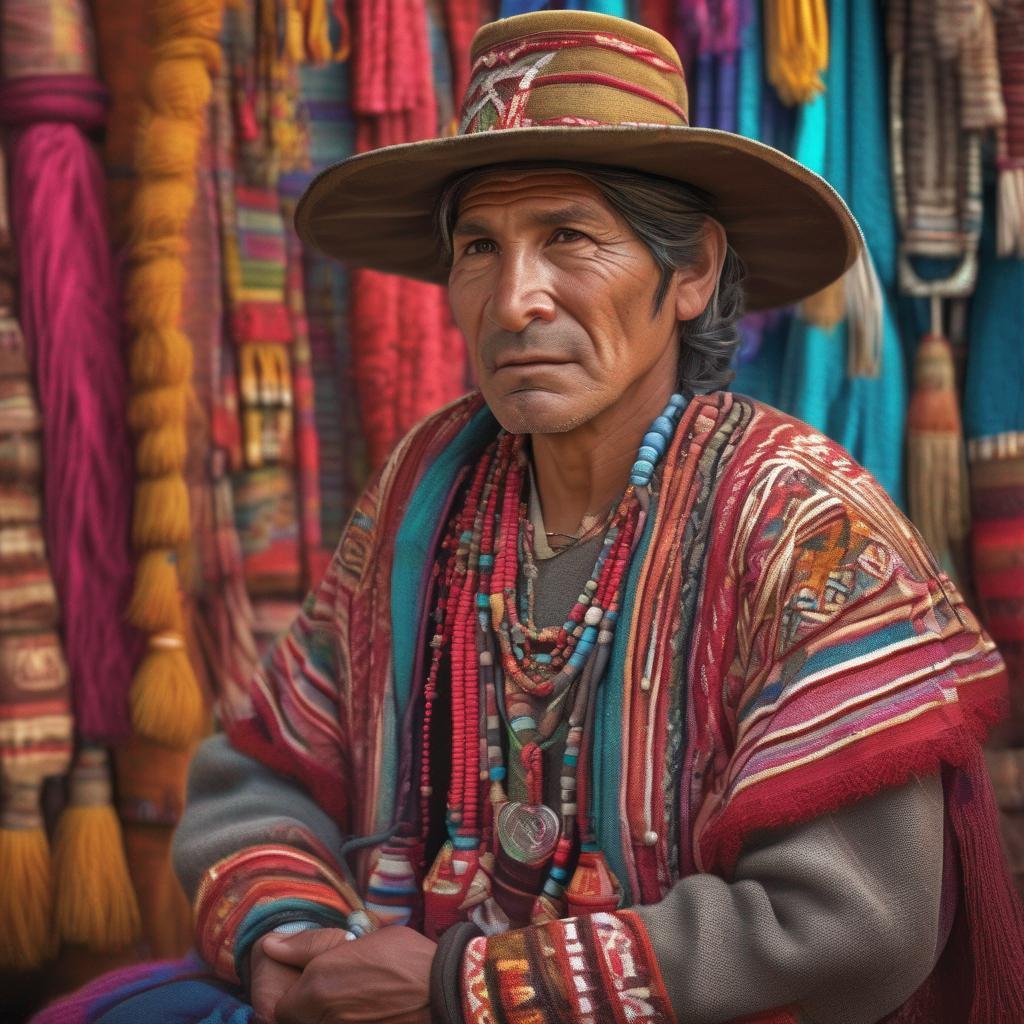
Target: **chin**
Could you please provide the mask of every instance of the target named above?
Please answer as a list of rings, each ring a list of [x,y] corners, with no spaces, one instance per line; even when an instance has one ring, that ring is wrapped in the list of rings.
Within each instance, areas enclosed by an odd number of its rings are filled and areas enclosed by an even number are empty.
[[[593,397],[585,392],[576,395],[560,394],[540,389],[525,389],[508,394],[492,395],[484,391],[485,399],[495,417],[506,431],[517,434],[549,434],[566,433],[588,422],[597,412],[598,408],[592,408]]]

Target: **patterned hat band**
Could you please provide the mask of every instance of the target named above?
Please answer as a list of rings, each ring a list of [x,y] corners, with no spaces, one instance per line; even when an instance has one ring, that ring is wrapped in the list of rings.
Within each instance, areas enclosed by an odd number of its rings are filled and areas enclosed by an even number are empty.
[[[572,127],[625,126],[688,126],[688,97],[684,75],[676,54],[667,46],[652,48],[664,39],[632,22],[622,21],[623,33],[572,31],[534,33],[526,37],[498,40],[489,45],[486,28],[482,30],[473,53],[472,77],[463,104],[459,133],[465,135],[516,128],[544,126]]]

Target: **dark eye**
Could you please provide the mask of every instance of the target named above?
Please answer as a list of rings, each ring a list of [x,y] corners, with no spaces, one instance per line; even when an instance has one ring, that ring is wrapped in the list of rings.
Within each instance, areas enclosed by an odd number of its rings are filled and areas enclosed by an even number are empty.
[[[463,255],[470,255],[492,253],[496,251],[496,244],[493,240],[487,239],[476,239],[467,244],[463,250]]]
[[[575,242],[588,238],[585,234],[574,229],[562,228],[555,231],[552,237],[552,241],[557,242]]]

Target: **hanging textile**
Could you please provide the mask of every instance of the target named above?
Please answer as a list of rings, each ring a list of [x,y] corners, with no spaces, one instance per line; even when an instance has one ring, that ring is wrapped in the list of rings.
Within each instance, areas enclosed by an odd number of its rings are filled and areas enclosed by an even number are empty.
[[[445,295],[439,287],[366,270],[352,272],[351,302],[352,334],[352,372],[371,466],[379,467],[397,440],[418,420],[465,390],[467,369],[464,342],[451,323]],[[432,137],[447,127],[439,122],[432,78],[427,13],[423,0],[359,0],[353,11],[352,108],[356,118],[357,151]]]
[[[911,517],[944,567],[966,587],[966,550],[969,521],[965,457],[956,382],[956,356],[944,331],[943,299],[969,296],[977,280],[977,251],[981,220],[981,133],[1004,124],[1005,112],[1001,97],[992,13],[988,3],[931,4],[923,0],[893,0],[887,11],[887,40],[890,63],[890,127],[894,197],[899,227],[899,286],[905,294],[932,299],[930,327],[914,359],[914,388],[908,409],[907,440],[908,505]]]
[[[101,951],[125,947],[139,931],[138,911],[124,858],[120,828],[111,800],[108,757],[102,743],[123,739],[129,733],[127,692],[137,652],[135,638],[123,621],[132,574],[127,541],[131,481],[117,291],[106,220],[104,180],[99,160],[85,134],[104,123],[106,94],[96,76],[92,27],[85,4],[71,0],[13,0],[2,7],[2,117],[16,127],[10,135],[12,218],[21,276],[21,322],[40,405],[43,427],[44,527],[62,614],[62,637],[69,670],[79,749],[70,781],[68,805],[57,827],[54,861],[56,931],[62,939]]]
[[[995,11],[999,69],[1006,116],[1005,124],[998,134],[997,158],[998,174],[998,255],[1024,258],[1024,2],[1020,0],[1001,0]]]
[[[989,764],[1003,816],[1003,829],[1011,865],[1024,893],[1024,385],[1024,358],[1019,339],[1020,302],[1024,289],[1024,260],[997,258],[998,215],[993,217],[995,194],[989,193],[978,284],[970,309],[963,412],[970,474],[971,514],[971,554],[977,607],[1006,662],[1010,687],[1010,714],[988,752]]]
[[[308,135],[297,104],[298,85],[296,63],[305,54],[288,46],[287,23],[278,17],[276,0],[256,0],[228,9],[223,35],[227,61],[215,89],[217,179],[227,326],[235,354],[242,435],[241,462],[232,461],[232,494],[246,587],[253,599],[283,594],[297,604],[303,585],[299,481],[296,461],[293,368],[296,327],[301,325],[305,309],[290,310],[286,291],[288,268],[285,221],[277,184],[282,171],[306,164]],[[292,306],[301,294],[301,283],[294,283]],[[303,457],[316,456],[307,443]],[[307,466],[306,483],[313,483]]]
[[[313,412],[319,449],[318,470],[320,501],[321,560],[332,552],[367,477],[365,442],[351,368],[349,300],[349,272],[345,267],[309,248],[302,250],[302,276],[313,385]],[[321,66],[304,66],[299,69],[303,105],[308,125],[310,155],[309,166],[281,174],[280,189],[284,201],[294,203],[315,174],[354,152],[354,128],[349,100],[349,62],[336,62]],[[332,19],[333,38],[344,38],[345,27]]]
[[[311,250],[304,251],[292,227],[295,204],[317,172],[352,153],[352,124],[347,102],[348,65],[336,59],[326,65],[303,65],[298,70],[302,115],[308,135],[309,157],[303,166],[283,171],[277,184],[286,232],[286,301],[295,341],[292,347],[296,426],[296,461],[303,591],[319,582],[362,481],[360,450],[363,444],[358,422],[353,420],[355,400],[340,364],[346,356],[348,342],[347,305],[347,277],[345,269]],[[332,15],[329,22],[332,43],[343,40],[347,28]]]
[[[71,759],[72,733],[67,671],[58,631],[57,597],[46,556],[42,525],[39,412],[33,391],[23,336],[16,316],[15,265],[7,218],[6,168],[0,148],[0,794],[0,969],[28,970],[37,967],[55,947],[50,917],[53,901],[50,856],[41,805],[44,778],[65,773]]]
[[[838,2],[830,4],[831,62],[825,77],[827,91],[797,109],[792,141],[787,139],[790,113],[782,109],[773,89],[761,87],[757,4],[744,35],[744,45],[740,55],[739,126],[744,133],[759,132],[763,140],[790,150],[795,157],[825,176],[850,205],[863,228],[868,249],[879,280],[877,360],[885,369],[877,378],[850,374],[849,357],[860,349],[856,332],[863,319],[843,311],[843,319],[829,326],[780,311],[744,321],[742,347],[733,389],[757,397],[809,422],[846,446],[880,481],[897,503],[903,500],[903,458],[898,446],[892,443],[893,432],[901,430],[906,410],[906,385],[898,326],[895,317],[895,228],[887,166],[885,72],[880,16],[874,6]],[[844,304],[852,299],[848,291],[842,293]]]

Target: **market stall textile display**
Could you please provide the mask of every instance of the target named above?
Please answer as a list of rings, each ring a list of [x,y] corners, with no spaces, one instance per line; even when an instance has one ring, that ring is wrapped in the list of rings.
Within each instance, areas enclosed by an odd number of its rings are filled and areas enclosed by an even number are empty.
[[[125,415],[126,389],[118,311],[119,299],[107,226],[104,181],[100,161],[87,135],[105,122],[105,90],[96,73],[92,25],[85,5],[71,0],[37,3],[9,0],[0,11],[0,117],[10,128],[7,143],[11,180],[11,221],[17,248],[20,318],[42,420],[43,522],[60,611],[60,623],[79,749],[70,778],[68,802],[56,831],[54,865],[55,902],[52,939],[80,943],[101,951],[123,947],[138,934],[138,908],[124,859],[119,821],[111,804],[108,756],[102,744],[123,739],[129,734],[127,692],[137,651],[136,638],[123,619],[132,573],[128,546],[131,470]],[[11,900],[32,898],[15,886]],[[10,893],[13,879],[0,881]]]
[[[1019,611],[1020,418],[1012,345],[1019,256],[1022,2],[1005,0],[995,12],[995,32],[982,3],[933,5],[914,24],[938,42],[927,56],[951,97],[957,66],[965,89],[941,110],[927,104],[910,128],[936,124],[957,105],[963,130],[991,143],[995,189],[982,199],[969,142],[944,149],[906,132],[909,173],[895,193],[887,180],[894,152],[886,138],[886,56],[879,8],[838,0],[704,0],[547,4],[450,0],[299,4],[286,0],[258,0],[230,5],[218,36],[213,20],[182,34],[175,0],[92,4],[110,105],[101,108],[85,21],[66,20],[73,31],[45,36],[58,5],[0,0],[8,50],[43,29],[12,67],[58,74],[68,87],[48,97],[69,138],[86,124],[102,135],[114,246],[128,261],[122,310],[134,337],[175,327],[188,344],[138,346],[128,364],[136,394],[127,407],[137,427],[137,467],[145,481],[180,474],[187,488],[186,516],[141,546],[136,588],[132,617],[196,674],[199,685],[236,695],[258,658],[258,647],[286,624],[305,589],[315,584],[369,473],[409,425],[465,389],[467,364],[440,289],[340,267],[295,244],[290,225],[291,205],[313,174],[357,148],[451,132],[468,66],[468,42],[480,21],[541,6],[570,6],[636,17],[671,36],[688,53],[695,123],[735,129],[788,150],[817,166],[848,200],[864,230],[879,282],[880,331],[866,342],[849,310],[863,294],[854,280],[804,310],[747,318],[736,390],[768,400],[836,437],[877,475],[898,504],[906,501],[903,438],[916,344],[930,317],[901,338],[897,319],[898,242],[968,259],[983,207],[995,224],[984,246],[962,346],[921,361],[920,377],[955,381],[939,397],[944,416],[962,400],[963,439],[948,415],[942,445],[967,454],[971,499],[970,568],[981,611],[1008,656],[1018,711],[991,758],[1011,842],[1024,866],[1024,839],[1011,830],[1012,815],[1024,812]],[[162,937],[154,923],[176,890],[166,862],[166,840],[182,804],[188,747],[172,756],[136,735],[117,757],[120,808],[150,952],[177,953],[183,935],[178,915]],[[126,688],[136,653],[101,696],[122,710],[89,739],[127,734]],[[185,156],[195,185],[177,189],[175,211],[137,196],[141,185],[186,181]],[[153,307],[138,269],[181,262]],[[104,795],[101,767],[86,754],[78,793]],[[155,144],[154,115],[187,143],[171,158]],[[31,434],[9,435],[2,447],[14,467],[32,451]],[[919,151],[941,172],[934,196],[914,169]],[[934,198],[944,212],[944,231],[928,235],[926,209]],[[916,111],[922,69],[905,66],[902,71]],[[72,644],[67,648],[76,707],[88,691],[77,687]],[[116,366],[99,384],[107,396],[118,388]],[[206,100],[211,72],[222,93]],[[211,19],[221,15],[213,1],[200,5]],[[5,147],[11,156],[19,127],[9,132]],[[145,846],[157,822],[164,838]],[[931,420],[915,416],[918,437]],[[121,344],[116,322],[107,343]],[[55,520],[40,518],[47,537]]]

